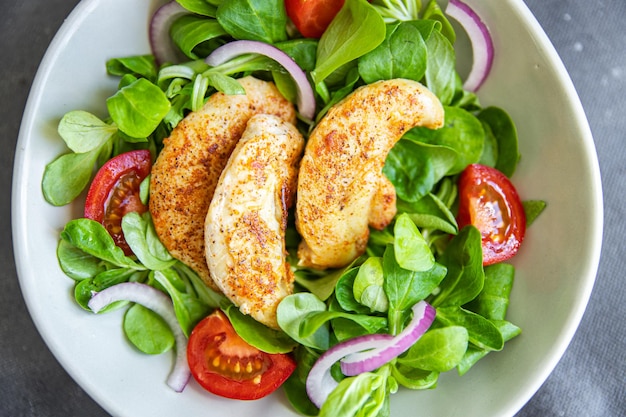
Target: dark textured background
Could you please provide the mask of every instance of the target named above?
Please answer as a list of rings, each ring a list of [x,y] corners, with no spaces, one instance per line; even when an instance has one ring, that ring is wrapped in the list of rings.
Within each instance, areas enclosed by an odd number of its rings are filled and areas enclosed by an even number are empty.
[[[624,288],[626,261],[624,245],[626,206],[626,33],[623,28],[626,15],[626,0],[525,0],[554,44],[572,78],[588,117],[595,140],[601,167],[605,209],[604,241],[598,277],[589,305],[578,330],[563,358],[539,391],[519,413],[518,417],[553,417],[562,416],[611,417],[626,416],[626,292]],[[108,416],[66,373],[54,358],[35,329],[20,293],[11,244],[10,201],[13,155],[22,114],[30,87],[40,61],[52,37],[78,0],[35,0],[3,1],[0,16],[0,52],[4,58],[0,62],[0,139],[3,151],[0,155],[0,185],[4,197],[0,202],[0,232],[2,236],[0,256],[0,404],[0,417]]]

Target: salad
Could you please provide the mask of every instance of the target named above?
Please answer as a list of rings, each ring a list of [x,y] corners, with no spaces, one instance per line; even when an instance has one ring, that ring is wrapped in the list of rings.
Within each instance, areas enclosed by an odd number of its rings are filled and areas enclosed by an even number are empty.
[[[59,123],[59,134],[71,151],[49,163],[41,184],[46,200],[55,205],[67,205],[87,191],[84,217],[69,221],[61,233],[57,253],[61,270],[75,282],[75,300],[85,309],[96,313],[125,308],[123,327],[129,341],[146,354],[159,354],[175,349],[176,362],[167,382],[175,391],[182,391],[192,375],[206,390],[225,397],[250,400],[261,398],[282,387],[294,408],[304,415],[389,415],[390,395],[399,389],[434,389],[440,374],[455,369],[462,375],[489,352],[503,350],[504,344],[522,331],[505,317],[516,271],[508,261],[519,250],[525,229],[546,205],[540,201],[521,201],[510,180],[519,158],[515,125],[504,109],[482,107],[475,93],[488,75],[494,50],[486,27],[468,6],[453,0],[443,10],[437,2],[379,0],[312,1],[278,0],[178,0],[158,8],[150,24],[151,54],[111,59],[105,64],[109,75],[119,77],[119,88],[107,101],[108,115],[100,117],[81,110],[68,112]],[[241,94],[238,78],[250,75],[273,82],[285,98],[295,103],[298,114],[297,126],[306,138],[330,110],[359,88],[382,80],[405,79],[420,82],[438,97],[445,111],[445,126],[435,130],[422,127],[411,128],[389,152],[382,172],[395,188],[397,213],[389,227],[370,230],[366,251],[345,267],[322,270],[299,265],[297,254],[300,237],[291,218],[286,233],[288,260],[295,277],[295,292],[283,299],[276,313],[280,329],[269,328],[242,313],[229,299],[207,287],[194,270],[172,256],[158,238],[148,209],[150,169],[170,133],[189,113],[200,110],[212,93]],[[455,31],[451,21],[459,22],[473,42],[474,63],[471,72],[463,81],[457,72],[454,47]]]

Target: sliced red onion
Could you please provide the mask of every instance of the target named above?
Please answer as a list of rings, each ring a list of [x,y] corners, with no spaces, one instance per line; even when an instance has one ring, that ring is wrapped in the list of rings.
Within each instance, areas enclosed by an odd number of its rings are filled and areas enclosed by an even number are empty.
[[[182,53],[176,47],[171,39],[169,32],[171,26],[174,21],[184,15],[191,13],[175,1],[170,1],[159,8],[153,15],[150,23],[149,32],[149,39],[152,52],[158,65],[168,62],[173,63],[179,62],[182,58]]]
[[[393,338],[390,334],[372,334],[354,338],[338,344],[328,350],[320,356],[308,374],[306,382],[306,388],[307,394],[312,402],[320,409],[323,404],[329,395],[336,387],[338,383],[332,376],[330,372],[331,366],[349,354],[375,348]]]
[[[469,91],[476,92],[487,78],[492,66],[494,55],[494,48],[492,38],[486,25],[474,10],[470,6],[459,0],[450,0],[446,9],[446,14],[456,20],[463,28],[466,32],[470,40],[472,47],[473,60],[470,72],[462,87]]]
[[[128,282],[115,285],[94,294],[88,303],[89,308],[96,313],[111,303],[118,301],[129,301],[140,304],[161,316],[169,326],[174,334],[176,346],[176,358],[174,367],[168,378],[167,383],[170,388],[177,392],[182,392],[189,380],[191,375],[186,357],[187,343],[187,339],[179,325],[177,320],[171,299],[164,293],[146,284]]]
[[[338,384],[330,373],[331,366],[341,360],[341,369],[345,376],[353,376],[365,372],[370,372],[382,366],[407,350],[423,335],[433,322],[436,313],[434,308],[424,301],[420,301],[412,307],[413,317],[404,330],[396,336],[385,334],[374,334],[357,337],[338,344],[334,346],[320,356],[310,371],[306,381],[306,390],[310,400],[320,409],[330,393],[336,388]]]
[[[305,73],[295,62],[291,57],[279,49],[271,45],[258,41],[241,40],[228,43],[214,50],[204,61],[211,66],[216,66],[228,61],[238,56],[252,53],[264,55],[278,62],[291,76],[295,82],[298,91],[297,104],[298,110],[301,115],[309,120],[314,118],[316,105],[314,93]]]
[[[352,353],[341,360],[341,369],[343,374],[347,376],[353,376],[365,372],[370,372],[380,367],[403,353],[411,347],[428,329],[431,325],[435,317],[436,312],[434,308],[424,301],[420,301],[412,307],[413,317],[407,326],[396,336],[381,343],[371,350]]]

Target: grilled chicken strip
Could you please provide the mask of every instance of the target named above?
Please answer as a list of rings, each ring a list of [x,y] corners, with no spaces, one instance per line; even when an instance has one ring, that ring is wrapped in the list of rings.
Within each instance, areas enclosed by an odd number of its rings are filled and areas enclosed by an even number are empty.
[[[358,89],[328,111],[310,135],[301,164],[298,181],[296,211],[296,226],[303,239],[298,250],[299,263],[303,266],[318,268],[331,268],[345,266],[364,252],[369,238],[369,226],[381,229],[388,225],[396,213],[395,190],[382,171],[388,152],[407,130],[416,126],[435,128],[443,126],[444,111],[437,97],[420,83],[403,79],[396,79],[376,82]]]
[[[292,205],[296,188],[298,166],[304,146],[304,139],[294,125],[271,115],[255,115],[249,121],[247,127],[222,173],[206,218],[205,231],[207,263],[213,280],[227,297],[245,314],[249,314],[258,321],[277,329],[276,309],[279,302],[293,291],[293,274],[286,259],[285,236],[288,208]]]
[[[196,271],[206,284],[215,290],[219,289],[211,280],[205,257],[204,224],[209,205],[220,175],[251,117],[258,113],[272,114],[292,123],[296,122],[296,114],[293,105],[281,96],[274,84],[246,76],[239,81],[246,91],[246,95],[228,95],[221,93],[213,94],[201,110],[191,113],[180,122],[164,142],[164,147],[152,169],[150,187],[151,193],[149,207],[158,236],[172,255]]]

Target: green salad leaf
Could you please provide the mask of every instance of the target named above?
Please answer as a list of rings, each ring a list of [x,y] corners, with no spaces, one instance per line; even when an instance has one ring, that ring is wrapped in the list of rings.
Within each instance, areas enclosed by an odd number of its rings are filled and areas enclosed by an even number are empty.
[[[175,342],[173,333],[166,322],[157,314],[139,304],[135,304],[126,310],[123,322],[123,327],[125,334],[131,343],[141,351],[145,353],[154,355],[166,352],[172,348]]]
[[[221,37],[226,37],[228,34],[217,20],[211,19],[207,19],[203,17],[194,15],[189,15],[181,17],[174,22],[170,29],[173,41],[185,55],[188,59],[195,60],[201,58],[203,44],[209,43],[204,51],[210,51],[216,47],[219,43],[211,44],[210,41],[216,40]]]
[[[384,21],[372,6],[365,0],[347,0],[342,8],[321,37],[317,51],[317,60],[316,67],[311,73],[315,85],[320,84],[335,71],[344,65],[377,47],[385,39],[386,31]]]
[[[427,49],[426,44],[420,32],[414,25],[407,23],[399,23],[394,25],[387,25],[386,37],[380,45],[368,53],[359,58],[358,64],[359,72],[363,80],[368,84],[376,81],[397,78],[405,78],[420,81],[425,74],[427,61]]]
[[[122,132],[133,138],[145,138],[152,134],[161,122],[164,116],[169,112],[171,105],[164,93],[159,87],[144,78],[140,78],[117,91],[114,95],[107,99],[107,108],[114,122]]]
[[[512,177],[520,159],[516,126],[508,112],[496,106],[482,107],[477,95],[465,90],[456,69],[455,30],[436,0],[347,0],[320,39],[304,38],[291,29],[282,0],[176,0],[189,12],[171,23],[172,42],[186,61],[158,65],[151,54],[112,58],[106,62],[107,75],[119,77],[118,89],[105,101],[108,114],[101,118],[83,110],[72,110],[60,119],[58,131],[68,150],[45,167],[41,190],[46,200],[57,207],[79,199],[97,168],[114,156],[132,149],[149,149],[156,158],[172,130],[190,112],[202,109],[211,93],[246,94],[237,78],[250,75],[273,82],[286,98],[294,103],[299,97],[294,79],[275,61],[259,54],[245,54],[211,68],[203,59],[221,45],[240,38],[266,42],[284,51],[307,73],[318,107],[314,120],[297,120],[297,126],[306,138],[329,109],[364,84],[401,77],[422,83],[438,97],[445,109],[444,127],[435,130],[418,127],[409,130],[389,152],[382,172],[396,189],[396,214],[384,230],[370,229],[364,254],[342,268],[322,270],[300,266],[297,255],[300,239],[292,211],[286,225],[286,256],[294,281],[294,293],[284,298],[277,307],[278,329],[270,329],[239,310],[226,296],[212,290],[195,271],[174,258],[159,239],[149,212],[124,214],[121,228],[133,254],[125,255],[100,223],[87,219],[71,219],[62,230],[56,252],[62,271],[72,280],[75,303],[87,310],[92,294],[122,282],[142,282],[168,294],[182,330],[187,337],[198,322],[216,309],[222,309],[241,338],[266,353],[291,353],[299,365],[284,386],[289,401],[303,415],[390,416],[390,395],[402,387],[415,390],[436,388],[441,374],[456,369],[461,376],[489,353],[503,349],[505,343],[521,334],[521,329],[506,318],[516,270],[508,263],[483,266],[481,233],[473,225],[460,229],[455,217],[458,209],[458,175],[470,164],[482,162]],[[436,318],[430,328],[403,354],[375,370],[346,378],[335,365],[330,371],[338,385],[319,411],[306,395],[306,378],[315,361],[333,345],[365,334],[400,334],[412,317],[412,307],[423,299],[436,309]],[[122,325],[128,340],[143,353],[158,354],[171,350],[174,343],[172,332],[159,316],[139,305],[117,301],[102,311],[125,309]],[[546,207],[545,200],[525,200],[524,209],[529,226]],[[140,198],[145,205],[150,204],[149,177],[141,183]]]
[[[284,6],[282,0],[230,0],[221,2],[217,9],[216,17],[220,25],[235,39],[245,39],[261,41],[272,44],[278,42],[287,40],[287,35],[286,28],[287,18]]]

